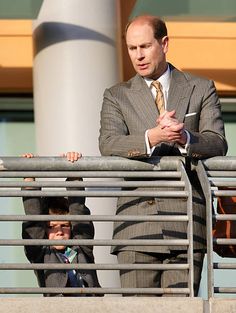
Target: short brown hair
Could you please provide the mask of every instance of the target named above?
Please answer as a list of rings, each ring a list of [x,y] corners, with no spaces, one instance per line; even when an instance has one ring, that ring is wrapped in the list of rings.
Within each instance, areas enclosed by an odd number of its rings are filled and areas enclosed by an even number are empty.
[[[69,213],[69,206],[68,199],[64,197],[46,197],[45,200],[45,205],[49,215],[65,215]]]
[[[164,21],[160,18],[156,16],[148,15],[141,15],[135,17],[127,23],[125,30],[125,34],[126,34],[129,27],[132,23],[140,19],[141,21],[142,19],[146,22],[145,23],[151,26],[153,30],[154,34],[154,38],[158,40],[166,36],[168,36],[168,33],[166,25]]]

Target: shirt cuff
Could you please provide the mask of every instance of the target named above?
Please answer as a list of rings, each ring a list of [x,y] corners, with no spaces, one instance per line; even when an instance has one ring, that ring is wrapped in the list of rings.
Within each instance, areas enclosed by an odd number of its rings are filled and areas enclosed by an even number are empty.
[[[187,137],[186,141],[186,145],[185,143],[184,147],[179,145],[178,148],[181,154],[183,155],[187,155],[187,150],[189,146],[190,142],[190,133],[186,130],[184,130],[185,133]]]
[[[150,130],[146,130],[145,133],[145,140],[147,155],[150,156],[151,156],[156,147],[155,146],[151,148],[149,143],[148,136],[148,131]]]

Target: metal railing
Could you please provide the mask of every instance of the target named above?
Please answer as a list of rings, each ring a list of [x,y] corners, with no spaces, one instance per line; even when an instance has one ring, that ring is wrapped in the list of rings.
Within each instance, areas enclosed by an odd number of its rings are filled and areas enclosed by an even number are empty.
[[[221,245],[236,245],[236,239],[216,238],[213,239],[213,223],[216,221],[231,221],[236,221],[236,214],[220,214],[213,208],[218,196],[226,197],[229,196],[236,196],[236,161],[236,157],[215,157],[210,159],[198,162],[196,169],[206,199],[207,235],[207,262],[208,290],[208,298],[214,297],[217,294],[221,294],[225,293],[232,294],[236,294],[236,287],[229,287],[215,286],[215,270],[223,269],[225,270],[232,269],[236,270],[236,262],[228,263],[224,262],[215,262],[214,257],[213,248],[214,244]],[[220,190],[221,187],[225,187],[235,189],[235,190]]]
[[[122,215],[91,215],[87,216],[77,215],[62,215],[59,219],[74,221],[91,221],[96,222],[103,221],[128,221],[137,222],[142,221],[187,223],[187,239],[128,239],[120,240],[107,238],[88,240],[83,239],[57,240],[35,239],[29,240],[17,238],[13,239],[0,239],[0,246],[9,246],[13,247],[31,245],[71,245],[114,246],[119,245],[144,246],[187,246],[188,259],[186,264],[85,264],[79,264],[80,269],[113,270],[133,269],[138,270],[163,270],[168,269],[189,270],[188,288],[103,288],[35,288],[9,288],[8,286],[0,288],[0,294],[22,294],[63,293],[76,294],[80,293],[95,294],[169,294],[173,293],[194,296],[193,287],[193,248],[192,213],[192,190],[184,166],[184,159],[176,157],[167,157],[151,159],[147,162],[131,160],[117,157],[84,157],[77,162],[71,163],[62,158],[56,157],[40,157],[29,159],[17,157],[2,157],[0,161],[0,197],[12,197],[35,196],[39,197],[68,196],[99,197],[144,197],[167,198],[177,198],[186,199],[186,215],[146,215],[140,216]],[[75,269],[79,265],[70,264],[51,264],[5,263],[0,265],[0,270],[12,270]],[[6,214],[0,216],[0,221],[39,221],[58,220],[58,216],[38,215],[31,216]],[[68,177],[83,177],[85,181],[58,181],[58,178],[66,178]],[[24,182],[22,177],[35,177],[41,180],[33,182]],[[84,190],[66,190],[67,187],[84,187]],[[37,187],[41,190],[32,190],[22,189],[22,187]],[[117,182],[117,178],[122,179],[126,179]],[[138,190],[139,186],[146,190]]]

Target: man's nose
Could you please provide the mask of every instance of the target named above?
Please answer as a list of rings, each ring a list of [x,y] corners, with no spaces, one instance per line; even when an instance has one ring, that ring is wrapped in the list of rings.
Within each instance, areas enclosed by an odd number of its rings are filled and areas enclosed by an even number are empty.
[[[137,56],[136,54],[137,59],[142,59],[144,57],[143,52],[143,50],[142,49],[138,47],[137,50]]]

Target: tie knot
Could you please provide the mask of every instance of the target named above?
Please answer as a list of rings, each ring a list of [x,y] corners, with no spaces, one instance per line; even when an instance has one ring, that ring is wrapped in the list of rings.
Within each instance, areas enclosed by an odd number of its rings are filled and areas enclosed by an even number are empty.
[[[162,86],[160,82],[158,81],[153,81],[151,85],[155,87],[157,90],[157,92],[162,91]]]

